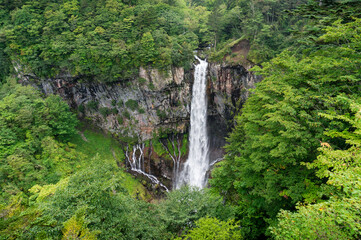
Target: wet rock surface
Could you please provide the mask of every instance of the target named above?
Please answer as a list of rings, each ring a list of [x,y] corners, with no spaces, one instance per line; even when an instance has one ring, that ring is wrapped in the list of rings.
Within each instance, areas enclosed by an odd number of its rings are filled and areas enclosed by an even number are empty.
[[[73,109],[77,110],[79,117],[84,119],[105,131],[109,132],[126,144],[126,138],[139,143],[147,141],[167,141],[177,143],[179,136],[187,138],[189,127],[190,108],[193,79],[193,69],[186,71],[182,68],[173,67],[165,72],[150,68],[139,68],[139,76],[134,79],[108,83],[86,82],[81,77],[61,76],[51,79],[40,79],[31,74],[18,73],[22,84],[28,84],[38,87],[45,95],[54,94],[60,95]],[[224,153],[223,147],[226,142],[225,138],[233,126],[233,119],[248,97],[250,89],[255,87],[256,83],[260,81],[261,77],[255,75],[249,71],[251,65],[230,65],[219,63],[209,63],[207,78],[208,115],[209,157],[211,163],[223,157]],[[144,171],[155,176],[171,190],[172,183],[187,157],[187,152],[175,153],[174,149],[168,150],[164,145],[162,154],[156,153],[155,148],[151,145],[144,148]],[[168,138],[158,137],[165,132],[171,133]],[[176,165],[174,158],[178,158],[179,164],[177,171],[174,170]]]

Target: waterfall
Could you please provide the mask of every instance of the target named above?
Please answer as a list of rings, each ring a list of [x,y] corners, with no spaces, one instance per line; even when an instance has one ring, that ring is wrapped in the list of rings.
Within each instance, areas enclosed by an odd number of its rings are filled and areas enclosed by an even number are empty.
[[[178,179],[176,186],[178,188],[184,184],[186,184],[197,187],[202,188],[207,184],[207,172],[209,168],[208,149],[207,122],[207,109],[206,86],[207,85],[206,76],[208,63],[195,56],[198,61],[199,59],[199,64],[195,66],[193,90],[192,93],[190,126],[189,143],[189,153],[188,158]]]
[[[143,151],[144,147],[144,143],[140,144],[134,145],[131,154],[129,154],[129,150],[127,146],[127,151],[125,152],[126,158],[129,163],[131,167],[131,170],[145,176],[154,184],[156,184],[163,188],[168,192],[168,188],[159,181],[155,176],[145,172],[144,165],[144,153]]]

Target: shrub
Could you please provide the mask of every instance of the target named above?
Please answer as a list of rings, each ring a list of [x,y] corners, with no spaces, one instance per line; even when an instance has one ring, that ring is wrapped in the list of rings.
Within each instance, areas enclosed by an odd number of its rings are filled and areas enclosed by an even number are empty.
[[[126,109],[123,113],[123,116],[128,119],[130,119],[130,114]]]
[[[190,230],[187,234],[182,236],[182,238],[177,238],[177,240],[185,239],[190,240],[206,240],[210,239],[215,240],[238,240],[243,238],[241,234],[239,225],[232,219],[225,221],[221,221],[216,218],[204,217],[206,218],[201,218],[195,222],[196,227]]]
[[[117,108],[113,108],[110,110],[111,114],[118,114],[118,109]]]
[[[119,107],[123,108],[124,106],[124,102],[121,100],[119,100],[117,104]]]
[[[103,114],[103,117],[107,117],[111,112],[111,110],[109,108],[105,107],[101,108],[100,107],[99,111],[102,116]]]
[[[98,108],[99,103],[96,101],[91,100],[91,102],[90,100],[87,104],[87,108],[90,110],[97,110]]]
[[[119,125],[122,125],[124,122],[123,118],[119,116],[117,118]]]
[[[84,113],[85,111],[85,106],[83,105],[79,105],[78,108],[78,112]]]
[[[161,119],[165,119],[166,117],[166,112],[158,109],[156,112],[157,116]]]
[[[133,111],[137,109],[138,109],[138,102],[136,100],[130,99],[125,103],[126,107],[127,107],[131,109]]]
[[[154,84],[151,82],[148,84],[148,86],[150,90],[154,90],[155,88]]]
[[[142,84],[146,83],[147,80],[143,78],[139,78],[138,81],[141,85]]]
[[[207,189],[198,189],[185,186],[177,190],[167,193],[167,199],[159,205],[160,218],[163,222],[169,232],[180,233],[187,229],[195,226],[195,222],[201,218],[207,217],[215,217],[220,220],[225,221],[234,218],[234,208],[228,205],[224,205],[221,197],[213,194]]]

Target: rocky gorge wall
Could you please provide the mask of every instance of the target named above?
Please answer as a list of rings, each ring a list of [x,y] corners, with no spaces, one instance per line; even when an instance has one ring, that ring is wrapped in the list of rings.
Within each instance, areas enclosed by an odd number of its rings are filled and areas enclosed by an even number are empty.
[[[22,83],[36,86],[47,95],[52,94],[60,95],[72,108],[77,110],[79,117],[85,119],[105,131],[112,133],[123,145],[128,159],[121,163],[129,167],[130,162],[141,156],[143,171],[155,176],[170,189],[173,181],[187,157],[187,135],[189,127],[190,108],[193,79],[193,69],[186,71],[182,68],[173,67],[167,72],[162,72],[156,69],[148,68],[140,68],[138,77],[131,80],[108,83],[82,82],[82,78],[75,78],[71,76],[62,76],[52,79],[39,79],[30,74],[25,74],[18,71]],[[225,143],[225,137],[232,127],[234,114],[239,110],[249,95],[249,90],[261,79],[249,72],[249,68],[241,65],[231,65],[215,63],[210,63],[207,76],[208,116],[208,130],[210,142],[210,163],[215,162],[222,158],[224,154],[223,147]],[[138,143],[144,143],[141,149],[132,147]]]
[[[257,76],[248,70],[253,66],[251,65],[231,65],[223,63],[210,63],[208,75],[208,128],[210,143],[210,161],[211,163],[216,161],[224,155],[223,147],[226,142],[225,138],[231,130],[234,125],[234,118],[236,114],[238,114],[243,105],[249,96],[250,92],[250,89],[254,88],[256,83],[262,80],[261,76]]]

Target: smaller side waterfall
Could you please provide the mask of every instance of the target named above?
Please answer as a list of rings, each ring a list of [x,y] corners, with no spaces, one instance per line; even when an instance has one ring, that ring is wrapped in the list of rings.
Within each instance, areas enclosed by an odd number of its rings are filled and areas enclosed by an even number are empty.
[[[159,140],[163,147],[167,152],[170,158],[172,159],[173,163],[173,188],[176,188],[177,185],[180,165],[182,154],[181,150],[183,137],[180,140],[179,136],[173,136],[168,140],[167,138],[165,141],[160,139]]]
[[[163,188],[168,192],[169,191],[167,187],[160,182],[154,175],[149,174],[145,172],[144,161],[144,151],[143,153],[144,146],[144,142],[140,144],[134,145],[131,153],[129,153],[129,149],[127,146],[127,151],[125,152],[126,158],[131,167],[131,170],[147,177],[153,184],[157,184]]]
[[[199,64],[195,66],[194,81],[192,95],[190,124],[189,147],[189,155],[187,160],[184,165],[183,170],[180,175],[175,188],[178,188],[184,184],[186,184],[197,187],[202,188],[207,184],[207,172],[209,168],[208,148],[207,123],[207,108],[206,87],[207,83],[206,78],[208,63],[195,56],[198,61],[199,59]]]

